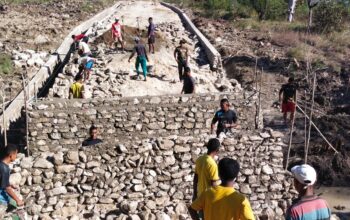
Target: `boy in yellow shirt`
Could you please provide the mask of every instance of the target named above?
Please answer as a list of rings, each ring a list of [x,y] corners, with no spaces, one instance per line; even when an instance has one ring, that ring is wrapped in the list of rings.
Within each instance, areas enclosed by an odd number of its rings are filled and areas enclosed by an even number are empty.
[[[212,187],[205,191],[193,202],[189,208],[190,215],[193,220],[199,220],[199,216],[197,212],[203,210],[205,220],[255,220],[255,218],[249,202],[247,198],[243,195],[235,191],[233,187],[234,182],[239,172],[240,167],[238,161],[228,158],[224,158],[218,163],[219,174],[221,181],[221,185]]]
[[[212,186],[214,186],[219,179],[218,172],[218,168],[214,158],[218,153],[220,145],[220,143],[218,139],[214,138],[210,139],[207,145],[207,150],[208,148],[207,154],[201,156],[196,160],[195,165],[195,173],[193,187],[193,201],[203,193],[204,191]]]

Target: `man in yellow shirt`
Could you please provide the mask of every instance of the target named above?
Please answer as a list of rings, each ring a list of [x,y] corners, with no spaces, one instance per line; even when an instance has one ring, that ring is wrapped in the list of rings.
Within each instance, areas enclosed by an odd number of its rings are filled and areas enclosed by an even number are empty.
[[[71,86],[69,90],[69,99],[74,98],[84,98],[84,90],[83,79],[81,74],[79,74],[75,77],[75,81]]]
[[[203,210],[205,220],[255,220],[255,218],[249,202],[247,198],[243,195],[235,191],[233,187],[234,182],[239,172],[240,167],[238,161],[228,158],[224,158],[218,163],[219,174],[221,181],[221,185],[212,187],[205,191],[193,202],[189,208],[190,215],[193,220],[200,220],[197,211]]]
[[[219,150],[220,144],[219,140],[215,138],[211,139],[210,139],[207,145],[207,150],[208,148],[207,154],[201,156],[196,160],[195,165],[195,173],[193,187],[193,201],[203,193],[204,191],[212,186],[215,186],[219,178],[217,165],[214,159],[214,157],[218,154]]]

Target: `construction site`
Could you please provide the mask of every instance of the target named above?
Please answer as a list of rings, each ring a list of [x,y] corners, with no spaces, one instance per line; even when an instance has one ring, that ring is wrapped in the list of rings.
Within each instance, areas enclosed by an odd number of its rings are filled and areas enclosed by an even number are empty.
[[[297,164],[310,164],[317,172],[315,194],[326,200],[332,213],[331,219],[350,220],[350,210],[350,66],[347,60],[350,55],[350,42],[337,52],[331,50],[334,46],[317,36],[308,32],[287,32],[261,22],[257,28],[237,20],[233,22],[205,17],[182,4],[152,1],[107,1],[103,4],[89,4],[84,1],[63,1],[38,3],[1,4],[0,65],[9,57],[12,74],[0,73],[0,92],[2,104],[0,113],[1,147],[13,144],[20,148],[17,158],[11,165],[10,184],[18,187],[16,192],[24,202],[24,206],[5,214],[5,220],[17,215],[22,219],[52,219],[183,220],[192,219],[188,210],[192,200],[196,159],[207,152],[206,143],[217,136],[211,133],[212,118],[220,108],[220,100],[227,99],[238,116],[239,127],[232,129],[232,133],[220,137],[221,147],[217,158],[231,158],[239,162],[240,170],[233,187],[249,200],[255,219],[285,219],[289,208],[298,195],[290,168]],[[84,98],[70,98],[71,88],[80,69],[78,52],[74,49],[72,35],[89,35],[89,45],[94,63],[89,80],[84,81]],[[137,39],[148,49],[148,24],[151,16],[156,26],[154,53],[147,53],[147,81],[138,79],[134,59],[129,59]],[[173,54],[183,39],[189,52],[188,63],[195,85],[195,94],[182,94],[183,82],[179,79],[178,64]],[[294,118],[288,123],[284,122],[279,99],[281,86],[293,76],[297,85],[296,108]],[[115,49],[112,29],[117,17],[121,21],[125,51]],[[104,142],[90,147],[83,147],[82,143],[89,137],[89,129],[93,124],[98,130],[98,137]],[[305,53],[305,59],[287,55],[301,44]]]

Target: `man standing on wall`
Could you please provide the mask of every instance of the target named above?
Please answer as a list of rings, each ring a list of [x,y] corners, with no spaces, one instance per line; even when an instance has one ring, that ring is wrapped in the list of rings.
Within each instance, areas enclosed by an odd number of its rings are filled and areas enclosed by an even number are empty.
[[[94,125],[92,125],[89,130],[89,135],[91,136],[87,139],[83,141],[82,146],[90,146],[98,144],[104,142],[101,139],[97,138],[98,134],[98,128]]]
[[[154,23],[153,22],[153,18],[151,17],[149,18],[148,35],[149,52],[149,53],[153,53],[154,55],[155,51],[154,47],[155,41],[155,34],[156,28]]]
[[[236,113],[235,111],[230,109],[230,104],[227,98],[220,100],[220,104],[221,110],[217,111],[215,114],[211,124],[211,132],[213,135],[215,124],[218,122],[216,134],[218,138],[222,132],[226,134],[227,132],[231,130],[231,128],[235,128],[238,127],[237,122],[238,118]]]
[[[183,73],[186,66],[187,68],[189,59],[188,61],[189,56],[188,52],[188,48],[185,46],[186,42],[183,38],[181,41],[180,39],[180,45],[177,47],[176,48],[174,52],[174,56],[178,64],[178,69],[180,82],[181,81],[183,80]]]
[[[296,108],[296,86],[294,83],[294,78],[292,77],[290,77],[287,84],[282,85],[282,86],[279,92],[279,99],[280,103],[282,100],[282,105],[281,103],[282,108],[283,116],[285,124],[287,124],[287,113],[290,112],[290,121],[291,123],[294,117],[294,113]],[[282,93],[283,95],[283,100],[282,97]]]
[[[135,36],[134,42],[135,40],[136,45],[135,45],[132,53],[129,58],[128,63],[132,59],[136,52],[137,56],[135,66],[137,74],[137,78],[139,79],[139,78],[140,70],[139,72],[140,65],[141,65],[143,72],[144,77],[144,81],[148,80],[147,79],[147,72],[148,74],[147,66],[147,62],[149,61],[146,50],[145,46],[140,42],[140,38],[136,37]]]
[[[235,160],[228,158],[224,158],[220,160],[218,165],[219,175],[222,183],[218,186],[211,187],[200,195],[191,205],[189,208],[189,212],[193,220],[198,220],[200,219],[197,211],[204,211],[204,220],[254,220],[255,218],[249,202],[247,198],[243,195],[239,193],[235,190],[233,186],[236,179],[238,175],[240,168],[239,163]]]
[[[14,189],[18,188],[13,185],[11,185],[9,181],[10,177],[10,171],[9,164],[15,161],[17,157],[17,154],[18,150],[16,146],[12,145],[5,146],[7,147],[2,148],[2,160],[0,163],[0,216],[2,220],[5,214],[6,210],[9,211],[14,208],[18,206],[23,206],[24,202],[18,197],[14,191]]]
[[[112,33],[112,39],[113,39],[112,43],[116,44],[115,45],[116,50],[118,50],[117,43],[118,45],[118,41],[121,45],[122,53],[124,53],[124,44],[122,34],[122,25],[120,23],[118,18],[116,18],[114,23],[112,25],[112,29],[111,27]]]
[[[310,220],[323,220],[331,218],[331,212],[328,206],[326,201],[320,198],[314,194],[314,185],[317,179],[317,175],[315,169],[309,165],[304,164],[292,167],[291,171],[294,177],[294,185],[299,194],[299,197],[293,201],[292,206],[288,208],[286,215],[286,220],[301,220],[305,219]]]

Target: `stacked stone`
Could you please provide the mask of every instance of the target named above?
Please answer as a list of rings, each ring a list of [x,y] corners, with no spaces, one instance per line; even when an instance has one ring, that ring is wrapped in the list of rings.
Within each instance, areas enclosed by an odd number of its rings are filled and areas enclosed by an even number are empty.
[[[206,152],[204,144],[209,138],[206,134],[196,137],[184,136],[171,136],[163,138],[132,140],[114,145],[110,143],[89,148],[78,148],[74,150],[63,149],[61,153],[36,153],[33,157],[20,158],[18,165],[15,165],[11,179],[21,186],[21,194],[26,198],[29,205],[28,212],[32,219],[77,219],[89,216],[116,219],[189,219],[185,203],[190,203],[192,196],[192,187],[194,164],[199,155]],[[237,159],[240,163],[242,168],[238,178],[236,188],[250,199],[254,211],[256,215],[282,216],[283,211],[290,199],[293,191],[282,167],[283,158],[282,149],[284,145],[276,132],[259,133],[239,135],[235,138],[226,138],[223,142],[223,148],[220,152],[219,158],[228,157]]]
[[[170,134],[177,134],[194,135],[208,133],[214,112],[218,109],[219,102],[221,98],[226,97],[230,99],[239,116],[239,122],[243,130],[252,130],[255,126],[255,120],[256,108],[254,102],[255,97],[248,94],[238,93],[233,94],[201,94],[193,96],[167,96],[135,98],[128,98],[104,100],[97,99],[91,100],[58,100],[34,103],[29,114],[29,120],[30,144],[37,146],[34,150],[38,149],[42,151],[61,151],[57,146],[69,147],[74,148],[86,138],[88,129],[92,123],[100,127],[101,138],[107,141],[116,143],[120,138],[133,137],[148,137],[152,135],[166,136]],[[245,99],[242,97],[251,97],[251,99]]]

